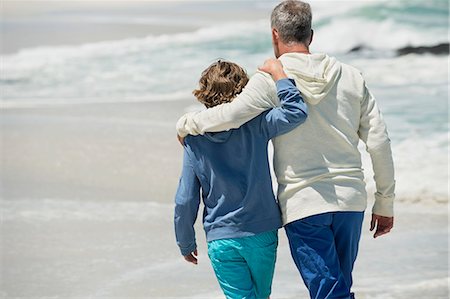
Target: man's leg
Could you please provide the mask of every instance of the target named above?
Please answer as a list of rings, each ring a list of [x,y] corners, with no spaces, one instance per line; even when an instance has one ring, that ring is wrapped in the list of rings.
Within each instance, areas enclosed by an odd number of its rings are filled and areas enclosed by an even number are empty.
[[[351,288],[353,282],[352,277],[353,266],[357,256],[359,243],[361,234],[361,230],[364,216],[364,212],[335,212],[333,219],[332,228],[338,256],[342,274],[349,288]]]
[[[287,224],[285,228],[289,242],[292,256],[297,267],[310,293],[311,298],[318,299],[344,299],[351,298],[350,290],[341,271],[339,259],[334,240],[334,233],[332,229],[333,213],[323,213],[325,214],[316,215],[309,217]]]

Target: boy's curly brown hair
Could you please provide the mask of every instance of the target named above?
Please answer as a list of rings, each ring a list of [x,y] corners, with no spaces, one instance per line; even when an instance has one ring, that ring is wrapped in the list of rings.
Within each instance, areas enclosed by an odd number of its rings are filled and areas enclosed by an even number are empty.
[[[236,95],[240,93],[247,83],[249,79],[244,69],[235,63],[219,60],[203,71],[199,83],[199,88],[193,91],[195,97],[208,108],[210,108],[223,103],[231,102]]]

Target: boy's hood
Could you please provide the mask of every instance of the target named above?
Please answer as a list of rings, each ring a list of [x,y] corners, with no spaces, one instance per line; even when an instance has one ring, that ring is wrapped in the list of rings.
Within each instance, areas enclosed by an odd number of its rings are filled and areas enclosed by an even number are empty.
[[[286,53],[279,58],[282,62],[286,72],[290,78],[294,79],[306,102],[313,105],[317,104],[326,97],[339,78],[341,73],[341,64],[336,59],[325,54],[313,54],[291,53]]]
[[[214,133],[210,132],[204,134],[204,138],[205,137],[212,142],[217,143],[222,143],[226,142],[229,138],[232,132],[232,130],[227,131],[218,132]]]

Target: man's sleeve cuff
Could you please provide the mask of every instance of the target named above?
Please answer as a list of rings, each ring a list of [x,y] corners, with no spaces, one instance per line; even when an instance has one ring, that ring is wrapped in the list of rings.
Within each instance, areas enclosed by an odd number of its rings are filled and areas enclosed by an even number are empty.
[[[177,134],[181,137],[185,137],[188,135],[199,135],[200,133],[196,126],[196,124],[193,119],[196,114],[200,112],[196,111],[194,112],[190,112],[183,115],[177,122],[176,126]]]
[[[372,213],[380,216],[389,217],[393,217],[394,215],[394,201],[395,195],[393,194],[388,196],[384,196],[377,192],[376,194],[375,192],[375,202],[372,211]]]
[[[185,128],[187,120],[187,117],[185,113],[178,121],[177,120],[176,127],[177,133],[179,136],[184,138],[185,137],[189,134]]]

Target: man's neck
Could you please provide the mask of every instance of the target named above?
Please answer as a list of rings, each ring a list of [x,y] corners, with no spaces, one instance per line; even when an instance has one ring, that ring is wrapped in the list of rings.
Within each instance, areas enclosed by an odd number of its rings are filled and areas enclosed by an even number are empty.
[[[288,53],[296,53],[311,54],[309,50],[309,47],[303,44],[297,43],[295,44],[280,44],[280,49],[279,47],[280,52],[280,56],[281,55]]]

